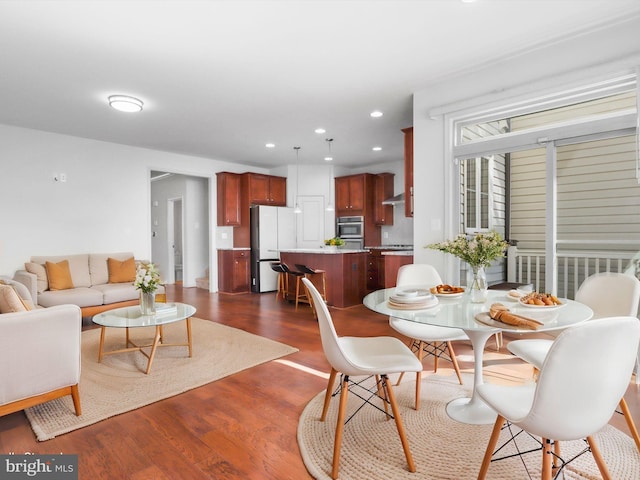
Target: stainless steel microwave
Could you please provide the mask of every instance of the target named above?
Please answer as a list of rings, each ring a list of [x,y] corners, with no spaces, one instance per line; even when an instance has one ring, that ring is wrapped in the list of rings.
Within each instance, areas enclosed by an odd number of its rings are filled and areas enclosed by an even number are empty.
[[[346,217],[338,217],[336,221],[336,236],[344,239],[355,238],[359,239],[364,237],[364,217],[360,216],[350,216]]]

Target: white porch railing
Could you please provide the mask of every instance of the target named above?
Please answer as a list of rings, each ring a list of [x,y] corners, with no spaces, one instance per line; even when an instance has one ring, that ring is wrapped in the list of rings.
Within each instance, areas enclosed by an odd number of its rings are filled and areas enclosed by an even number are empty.
[[[601,250],[585,251],[558,251],[558,289],[557,293],[559,297],[573,299],[578,288],[585,278],[593,274],[603,272],[619,272],[624,273],[629,267],[633,259],[637,257],[637,251],[614,252]],[[510,246],[507,253],[507,281],[525,284],[532,284],[537,292],[545,292],[545,252],[536,250],[520,250],[516,247]]]

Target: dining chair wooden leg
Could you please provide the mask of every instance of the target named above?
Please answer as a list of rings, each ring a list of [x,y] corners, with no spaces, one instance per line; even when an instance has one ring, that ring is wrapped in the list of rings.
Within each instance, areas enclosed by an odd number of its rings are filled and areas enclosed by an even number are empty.
[[[552,464],[551,459],[552,458],[551,443],[549,439],[543,438],[542,441],[543,445],[542,452],[542,471],[541,480],[552,480],[551,465]]]
[[[431,345],[433,345],[434,359],[434,373],[436,373],[438,368],[438,363],[439,357],[437,353],[438,349],[438,344],[439,343],[435,342]]]
[[[386,393],[384,389],[379,375],[376,375],[375,377],[377,393],[378,397],[383,400],[383,407],[388,421],[391,418],[388,411],[388,407]]]
[[[609,473],[603,458],[597,445],[593,437],[588,435],[587,440],[590,447],[592,454],[597,465],[603,480],[611,480],[612,478]]]
[[[631,434],[635,442],[637,448],[640,453],[640,436],[637,429],[635,425],[627,404],[624,398],[622,398],[619,404],[619,406],[624,416]]]
[[[324,402],[323,409],[320,420],[325,421],[326,416],[330,402],[331,397],[334,383],[335,383],[335,379],[337,375],[337,371],[332,368],[330,374],[328,382],[327,390],[326,390]]]
[[[415,410],[419,409],[420,402],[421,388],[421,372],[416,372],[416,393],[415,406]]]
[[[448,341],[447,346],[448,352],[455,370],[457,377],[461,386],[463,383],[459,366],[455,352],[452,345],[452,342]]]
[[[408,440],[406,434],[392,387],[388,379],[387,375],[382,375],[383,388],[384,388],[388,397],[398,432],[403,448],[408,465],[408,469],[412,473],[416,471],[415,463],[409,448]]]
[[[332,479],[335,480],[338,478],[341,445],[343,434],[348,396],[348,376],[344,375],[342,382],[338,415],[336,426],[332,467]]]
[[[504,342],[503,341],[503,335],[501,331],[495,334],[495,336],[496,350],[499,351],[502,347]]]
[[[494,424],[493,430],[489,440],[477,479],[480,480],[485,480],[488,469],[491,463],[491,459],[493,455],[494,450],[496,446],[503,426],[505,422],[504,417],[498,415]]]
[[[555,474],[556,470],[559,466],[558,463],[561,456],[560,441],[555,440],[557,441],[554,441],[554,446],[553,465],[552,464],[553,471],[553,475],[555,479]]]

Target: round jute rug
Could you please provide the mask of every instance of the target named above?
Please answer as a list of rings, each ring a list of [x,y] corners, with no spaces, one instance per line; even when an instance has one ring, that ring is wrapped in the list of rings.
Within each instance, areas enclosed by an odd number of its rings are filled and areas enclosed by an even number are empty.
[[[416,473],[409,473],[394,421],[386,421],[384,414],[369,405],[362,408],[345,426],[340,463],[339,478],[356,480],[395,479],[463,480],[476,479],[493,425],[468,425],[451,420],[446,413],[446,403],[455,398],[469,396],[472,383],[472,376],[464,375],[465,386],[460,386],[455,376],[431,375],[423,379],[421,406],[419,411],[414,410],[415,383],[405,379],[395,390],[417,469]],[[329,479],[331,467],[338,402],[338,396],[333,397],[326,422],[319,422],[325,392],[321,392],[308,403],[300,418],[297,436],[304,463],[312,476],[317,479]],[[640,478],[640,456],[632,439],[624,433],[609,425],[594,435],[612,476],[617,480],[636,480]],[[540,479],[541,453],[537,452],[491,463],[487,478],[494,480],[520,480],[528,478]],[[601,479],[591,453],[587,452],[564,468],[564,479]],[[570,458],[585,448],[586,443],[581,440],[561,443],[563,457]],[[522,452],[535,444],[524,434],[519,437],[518,446]],[[360,405],[361,401],[350,393],[349,408],[352,412]],[[509,437],[504,430],[499,445]],[[510,444],[504,451],[516,452]]]

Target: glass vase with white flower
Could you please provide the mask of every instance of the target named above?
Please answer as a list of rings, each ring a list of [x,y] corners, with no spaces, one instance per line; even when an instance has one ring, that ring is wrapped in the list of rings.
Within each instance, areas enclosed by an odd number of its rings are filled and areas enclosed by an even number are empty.
[[[136,272],[136,277],[133,285],[140,291],[140,307],[143,315],[151,315],[155,314],[155,294],[160,285],[160,273],[155,264],[151,263],[142,263],[142,262],[137,265]]]
[[[437,243],[427,245],[427,248],[437,250],[454,255],[470,265],[472,273],[472,277],[468,283],[468,289],[472,302],[484,302],[487,297],[487,291],[488,287],[486,277],[485,268],[489,267],[493,261],[504,256],[508,246],[508,242],[504,241],[498,232],[491,231],[487,232],[477,233],[472,235],[460,234],[453,240]]]

